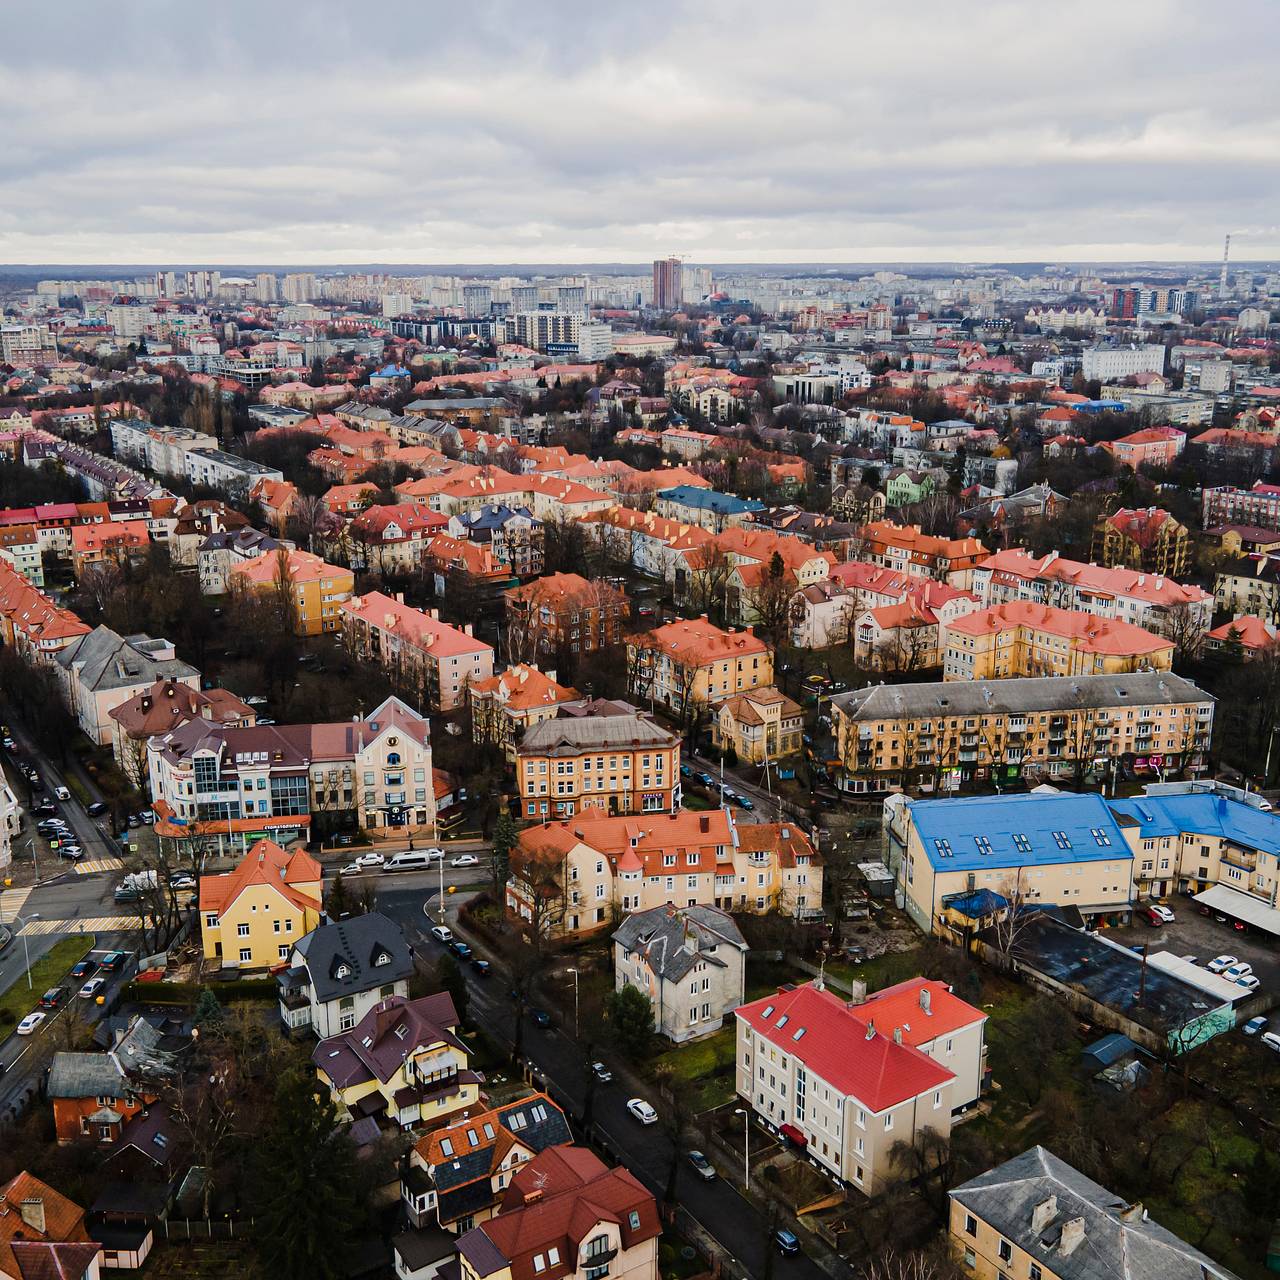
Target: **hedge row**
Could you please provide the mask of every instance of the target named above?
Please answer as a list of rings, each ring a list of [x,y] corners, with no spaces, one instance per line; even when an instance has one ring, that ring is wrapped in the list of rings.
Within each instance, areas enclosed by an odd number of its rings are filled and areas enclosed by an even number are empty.
[[[212,984],[169,982],[129,982],[121,991],[122,1000],[143,1003],[195,1007],[203,991],[211,991],[221,1003],[243,1000],[275,1001],[278,997],[279,988],[273,980],[237,980]]]

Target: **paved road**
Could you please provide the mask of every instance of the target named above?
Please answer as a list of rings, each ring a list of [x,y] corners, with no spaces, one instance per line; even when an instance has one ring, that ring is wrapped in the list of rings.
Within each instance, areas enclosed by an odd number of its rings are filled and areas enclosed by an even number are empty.
[[[765,1268],[765,1224],[760,1212],[743,1197],[734,1182],[725,1177],[703,1183],[682,1160],[676,1198],[752,1276],[763,1276]],[[660,1197],[664,1193],[672,1149],[670,1138],[657,1126],[642,1126],[625,1110],[626,1088],[617,1082],[596,1087],[593,1105],[593,1124],[607,1149]],[[583,1049],[566,1028],[537,1029],[530,1020],[525,1029],[524,1049],[527,1060],[537,1068],[552,1095],[577,1119],[582,1116],[587,1080]],[[377,907],[400,924],[417,953],[432,962],[444,952],[428,931],[435,916],[428,917],[423,908],[435,910],[435,895],[384,881],[378,884]],[[498,973],[483,979],[464,966],[470,997],[469,1019],[499,1043],[510,1046],[514,1039],[516,1010],[506,980]],[[775,1256],[775,1275],[786,1280],[827,1280],[826,1274],[809,1257],[786,1258]],[[447,915],[451,922],[458,906],[456,898],[448,903]]]
[[[744,780],[739,774],[726,769],[724,773],[724,783],[738,794],[748,796],[756,806],[749,811],[735,805],[733,807],[736,822],[750,822],[767,823],[781,821],[778,800],[766,788]],[[683,760],[697,772],[704,771],[713,777],[718,787],[721,775],[719,761],[704,757],[686,754]],[[699,790],[703,789],[696,780],[684,779],[686,787],[692,783]]]

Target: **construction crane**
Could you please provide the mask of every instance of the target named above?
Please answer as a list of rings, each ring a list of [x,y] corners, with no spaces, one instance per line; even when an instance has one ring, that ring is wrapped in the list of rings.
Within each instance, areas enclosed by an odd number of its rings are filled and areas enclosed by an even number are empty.
[[[1231,234],[1227,233],[1225,238],[1218,293],[1220,299],[1228,297],[1228,269]]]

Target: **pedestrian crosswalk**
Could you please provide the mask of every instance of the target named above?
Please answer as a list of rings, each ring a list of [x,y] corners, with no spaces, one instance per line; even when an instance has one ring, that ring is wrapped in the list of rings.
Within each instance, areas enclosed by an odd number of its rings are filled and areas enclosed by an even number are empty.
[[[122,870],[125,865],[121,859],[112,857],[107,858],[77,861],[75,865],[75,872],[79,875],[88,875],[103,872],[112,872]]]
[[[29,922],[20,932],[32,935],[94,933],[106,933],[126,931],[137,929],[140,924],[139,918],[135,916],[115,916],[111,917],[96,917],[55,920],[40,919]]]
[[[7,923],[13,920],[14,916],[22,911],[23,906],[33,889],[29,887],[13,888],[0,891],[0,923]]]

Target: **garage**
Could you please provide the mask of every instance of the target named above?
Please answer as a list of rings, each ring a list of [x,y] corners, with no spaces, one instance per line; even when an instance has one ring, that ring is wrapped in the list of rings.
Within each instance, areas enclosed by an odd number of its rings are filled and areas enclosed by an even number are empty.
[[[1224,884],[1219,884],[1193,896],[1195,902],[1231,919],[1240,921],[1273,937],[1280,937],[1280,911],[1259,899],[1231,888]]]

